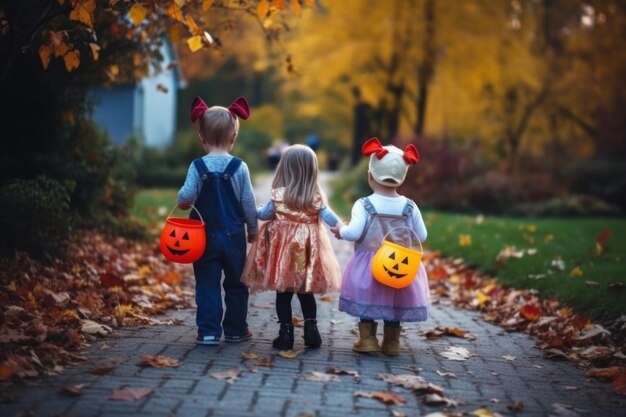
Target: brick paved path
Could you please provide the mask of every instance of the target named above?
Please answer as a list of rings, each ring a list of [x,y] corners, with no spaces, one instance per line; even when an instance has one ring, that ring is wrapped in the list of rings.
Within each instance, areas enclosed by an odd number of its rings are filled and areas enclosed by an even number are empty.
[[[324,416],[420,416],[438,412],[470,412],[483,407],[503,415],[530,416],[626,416],[626,399],[611,394],[609,383],[586,379],[583,372],[570,363],[544,359],[541,352],[533,347],[533,340],[524,334],[504,332],[499,328],[481,321],[472,313],[434,305],[431,320],[422,324],[405,324],[400,356],[391,359],[380,354],[358,355],[351,350],[357,320],[336,310],[337,294],[332,294],[333,302],[318,301],[319,325],[324,342],[321,349],[304,351],[295,359],[281,358],[271,346],[277,327],[272,293],[251,296],[249,322],[255,336],[251,342],[210,347],[195,346],[194,339],[196,333],[193,310],[172,311],[169,316],[183,319],[182,325],[118,329],[112,336],[93,343],[87,353],[89,360],[77,368],[67,370],[59,376],[28,381],[3,393],[2,398],[15,397],[15,403],[0,404],[0,416],[179,416]],[[427,406],[422,403],[422,396],[375,378],[378,373],[415,374],[420,367],[418,374],[428,381],[443,387],[447,397],[464,402],[456,407]],[[453,338],[428,341],[419,332],[438,326],[458,326],[477,336],[475,341]],[[140,400],[127,402],[108,400],[112,390],[126,387],[154,389],[151,395]],[[170,356],[184,362],[179,368],[142,368],[137,365],[145,354]],[[360,379],[341,374],[337,381],[319,382],[305,379],[306,374],[313,371],[325,372],[328,367],[359,371]],[[374,399],[354,396],[355,391],[391,391],[406,397],[404,405],[386,405]],[[465,347],[473,355],[465,361],[452,361],[439,354],[451,346]],[[213,378],[208,374],[231,369],[241,370],[239,377],[231,383]],[[83,396],[70,397],[59,394],[59,387],[85,383]],[[348,243],[335,241],[339,261],[343,266],[352,249]],[[242,359],[241,354],[254,351],[260,358],[272,360],[274,367],[257,366],[256,359]],[[111,364],[117,365],[109,374],[100,376],[87,373],[88,369]],[[523,409],[514,414],[506,406],[518,400],[523,401]],[[296,328],[296,351],[303,349],[302,328]],[[260,203],[266,200],[267,182],[257,187]],[[298,303],[294,297],[294,315],[301,317]],[[454,373],[457,377],[441,376],[437,371]],[[503,356],[514,356],[515,360],[506,360]]]

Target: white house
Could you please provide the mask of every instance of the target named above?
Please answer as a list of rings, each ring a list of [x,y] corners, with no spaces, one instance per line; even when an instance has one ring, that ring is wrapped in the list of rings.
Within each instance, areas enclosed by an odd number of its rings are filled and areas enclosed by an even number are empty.
[[[174,51],[168,42],[164,42],[160,50],[163,57],[161,64],[162,70],[157,73],[153,71],[151,75],[140,80],[134,84],[118,85],[109,88],[101,87],[92,91],[92,98],[95,102],[92,117],[107,133],[115,144],[123,144],[131,135],[138,138],[148,147],[164,147],[172,142],[176,129],[176,110],[178,89],[182,87],[182,80]]]

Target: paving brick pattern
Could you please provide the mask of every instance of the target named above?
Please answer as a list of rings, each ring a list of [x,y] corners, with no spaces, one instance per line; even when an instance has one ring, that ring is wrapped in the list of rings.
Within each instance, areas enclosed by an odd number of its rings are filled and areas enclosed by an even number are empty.
[[[425,323],[404,325],[400,355],[392,358],[379,354],[356,355],[352,350],[357,320],[337,310],[338,294],[332,294],[333,302],[318,300],[319,326],[324,343],[320,349],[306,350],[294,359],[281,358],[271,346],[277,327],[273,293],[261,293],[250,298],[249,322],[255,336],[251,341],[214,347],[195,345],[195,314],[193,310],[172,311],[167,316],[180,318],[183,324],[172,326],[155,326],[118,329],[109,337],[98,340],[87,351],[88,361],[57,376],[26,381],[5,391],[3,398],[14,397],[14,402],[0,404],[0,416],[98,416],[102,417],[123,416],[271,416],[300,417],[391,416],[395,415],[420,416],[436,412],[470,412],[483,407],[505,416],[626,416],[626,399],[611,393],[610,383],[585,379],[584,371],[567,362],[545,359],[528,335],[506,332],[477,318],[474,313],[438,305],[433,306],[431,319]],[[456,407],[430,406],[423,404],[423,396],[375,378],[378,373],[416,374],[444,388],[447,397],[463,402]],[[455,326],[467,330],[477,337],[473,341],[449,337],[428,341],[419,333],[436,326]],[[328,367],[359,371],[360,378],[344,375],[339,376],[339,381],[320,382],[304,379],[310,371],[325,372]],[[114,401],[107,398],[115,388],[153,388],[151,396],[135,401]],[[179,368],[144,368],[137,365],[146,354],[170,356],[183,362]],[[356,391],[390,391],[405,397],[406,404],[386,405],[375,399],[353,396]],[[439,354],[451,346],[466,347],[473,355],[465,361],[452,361]],[[241,369],[239,377],[231,383],[214,378],[209,374],[230,369]],[[60,387],[84,383],[84,395],[70,398],[59,393]],[[344,265],[351,252],[350,243],[335,241],[339,263]],[[251,352],[274,363],[273,367],[258,366],[255,359],[242,359],[241,354]],[[93,375],[87,372],[97,366],[116,364],[114,371],[104,375]],[[296,351],[304,349],[301,328],[296,328]],[[518,400],[523,401],[523,410],[513,413],[506,406]],[[298,301],[294,296],[294,315],[301,317]],[[436,371],[454,373],[456,377],[442,376]],[[266,188],[258,187],[257,192],[263,196]]]

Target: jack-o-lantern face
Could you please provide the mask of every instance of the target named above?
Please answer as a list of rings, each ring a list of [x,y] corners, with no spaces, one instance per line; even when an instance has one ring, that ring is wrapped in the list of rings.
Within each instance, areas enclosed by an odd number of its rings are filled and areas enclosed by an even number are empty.
[[[416,275],[423,255],[419,252],[388,241],[384,241],[380,248],[373,257],[371,269],[373,275],[376,280],[385,285],[395,288],[402,288],[408,286],[414,279]]]
[[[168,218],[165,226],[161,234],[160,242],[162,254],[169,260],[180,263],[190,263],[195,261],[201,257],[204,252],[206,243],[206,238],[204,224],[198,220],[179,218]]]
[[[392,272],[387,266],[383,264],[383,268],[387,274],[391,277],[396,279],[401,278],[407,275],[406,273],[403,274],[399,273],[400,269],[401,269],[401,265],[408,265],[408,260],[409,260],[408,256],[404,256],[404,259],[400,262],[396,262],[396,251],[393,251],[389,254],[388,259],[394,261],[389,264],[390,268],[397,272]],[[407,268],[402,268],[403,270]]]

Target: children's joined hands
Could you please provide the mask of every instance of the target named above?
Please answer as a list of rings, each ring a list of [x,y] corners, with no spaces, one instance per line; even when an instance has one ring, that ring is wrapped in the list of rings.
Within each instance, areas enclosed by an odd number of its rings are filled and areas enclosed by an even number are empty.
[[[344,223],[340,222],[339,222],[334,226],[330,227],[330,231],[334,234],[335,238],[341,240],[342,238],[340,234],[340,230],[343,225],[344,227]]]

